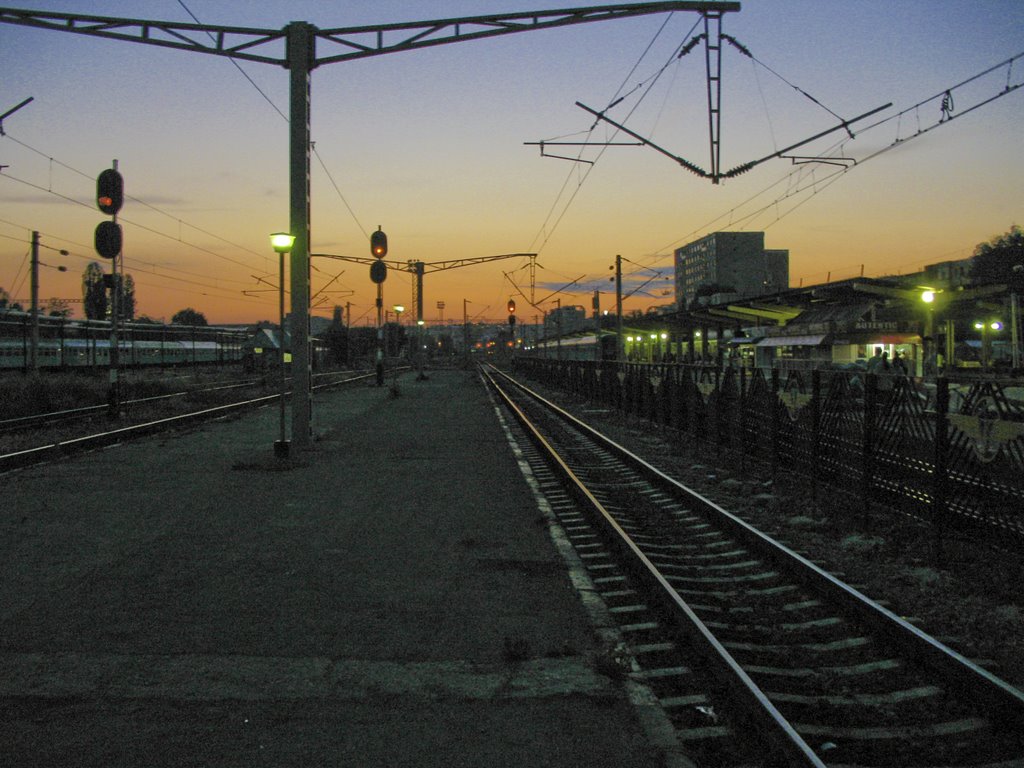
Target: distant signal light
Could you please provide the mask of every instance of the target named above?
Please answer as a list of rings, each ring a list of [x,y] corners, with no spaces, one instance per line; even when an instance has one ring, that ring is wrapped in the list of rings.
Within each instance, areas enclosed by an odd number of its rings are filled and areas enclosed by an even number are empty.
[[[97,178],[97,191],[96,196],[97,206],[101,212],[110,215],[116,215],[123,205],[124,189],[123,176],[115,169],[104,169]]]
[[[378,230],[372,233],[370,238],[371,252],[373,256],[379,259],[387,255],[388,247],[387,236],[378,226]]]

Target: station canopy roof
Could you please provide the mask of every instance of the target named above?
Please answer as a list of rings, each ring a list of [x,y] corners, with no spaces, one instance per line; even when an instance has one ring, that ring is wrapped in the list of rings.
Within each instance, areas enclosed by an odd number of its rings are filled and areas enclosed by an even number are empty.
[[[824,333],[820,335],[786,336],[776,336],[763,338],[756,342],[756,346],[761,347],[800,346],[817,346],[822,344],[827,337]]]

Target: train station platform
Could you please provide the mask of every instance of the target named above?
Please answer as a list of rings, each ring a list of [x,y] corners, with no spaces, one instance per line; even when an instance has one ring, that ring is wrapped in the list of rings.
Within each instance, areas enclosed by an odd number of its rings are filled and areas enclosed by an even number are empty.
[[[12,766],[280,767],[349,766],[485,767],[660,766],[666,760],[624,684],[600,673],[601,636],[542,509],[523,474],[493,403],[475,373],[433,370],[426,382],[402,376],[397,397],[386,387],[354,385],[314,397],[315,444],[285,461],[273,457],[278,412],[271,408],[6,474],[0,480],[0,763]]]

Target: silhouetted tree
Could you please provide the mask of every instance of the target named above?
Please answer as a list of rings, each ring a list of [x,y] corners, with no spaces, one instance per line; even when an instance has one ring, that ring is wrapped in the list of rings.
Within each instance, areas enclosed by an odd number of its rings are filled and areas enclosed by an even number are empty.
[[[1005,283],[1019,293],[1024,291],[1024,268],[1015,271],[1013,267],[1024,264],[1024,232],[1019,225],[1014,224],[1006,233],[993,237],[990,241],[978,244],[973,254],[970,277],[974,285]]]
[[[55,298],[50,298],[45,301],[44,311],[46,315],[53,317],[67,318],[72,315],[72,309],[66,300]]]
[[[181,325],[204,326],[208,325],[207,320],[203,314],[191,308],[185,308],[174,314],[171,320],[171,324]]]
[[[104,282],[104,272],[102,266],[96,261],[89,263],[84,270],[82,282],[83,302],[83,309],[86,319],[95,320],[101,320],[106,319],[107,311],[107,297]]]
[[[118,299],[118,313],[120,318],[124,320],[134,320],[136,308],[135,288],[133,276],[129,274],[124,277],[124,279]]]

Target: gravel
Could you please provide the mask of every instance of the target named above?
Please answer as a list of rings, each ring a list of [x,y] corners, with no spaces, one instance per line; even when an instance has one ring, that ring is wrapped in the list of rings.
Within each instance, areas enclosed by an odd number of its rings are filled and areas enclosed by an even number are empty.
[[[749,468],[743,475],[727,466],[709,466],[692,441],[684,440],[672,430],[609,411],[596,413],[561,393],[546,391],[547,397],[671,476],[795,550],[960,653],[1019,688],[1024,689],[1024,559],[1018,540],[985,542],[960,534],[950,534],[939,545],[929,527],[892,509],[875,506],[866,517],[861,502],[820,487],[816,496],[808,479],[784,472],[773,482],[766,471]]]

